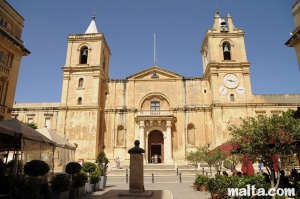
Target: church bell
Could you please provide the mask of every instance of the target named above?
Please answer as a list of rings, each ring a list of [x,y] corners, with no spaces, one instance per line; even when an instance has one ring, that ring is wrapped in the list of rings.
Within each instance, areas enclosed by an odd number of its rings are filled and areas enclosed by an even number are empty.
[[[220,25],[221,24],[222,25],[226,25],[226,22],[224,18],[222,18],[221,21]]]
[[[229,45],[224,45],[223,50],[223,52],[230,52],[228,46]]]
[[[82,54],[82,56],[87,56],[87,49],[83,49]]]

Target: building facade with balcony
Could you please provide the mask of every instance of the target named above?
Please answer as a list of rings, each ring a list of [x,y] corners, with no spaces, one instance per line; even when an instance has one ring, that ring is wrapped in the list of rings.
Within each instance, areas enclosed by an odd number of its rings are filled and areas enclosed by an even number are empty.
[[[7,2],[6,0],[0,0],[0,120],[9,119],[11,118],[11,113],[13,105],[17,82],[21,59],[22,59],[22,56],[26,56],[31,53],[24,47],[24,43],[21,39],[22,31],[24,24],[24,20],[20,14],[11,6]]]
[[[276,114],[289,109],[296,109],[300,104],[300,94],[266,95],[252,95],[249,66],[252,64],[247,60],[243,29],[234,27],[231,16],[221,17],[216,12],[213,28],[208,29],[200,49],[203,62],[203,77],[187,78],[180,74],[155,66],[143,70],[123,79],[109,79],[109,63],[111,52],[103,33],[98,32],[95,23],[94,17],[85,34],[79,34],[69,35],[66,62],[63,68],[63,81],[61,102],[56,104],[36,103],[14,104],[13,116],[25,122],[32,121],[40,128],[45,126],[66,137],[69,141],[77,146],[76,158],[88,161],[93,161],[99,152],[104,150],[111,162],[119,156],[123,163],[129,161],[128,150],[133,147],[134,140],[140,140],[140,147],[145,149],[144,159],[146,163],[150,163],[153,155],[158,163],[185,163],[185,153],[194,150],[199,146],[209,145],[212,149],[231,138],[227,128],[228,122],[239,124],[240,117]]]

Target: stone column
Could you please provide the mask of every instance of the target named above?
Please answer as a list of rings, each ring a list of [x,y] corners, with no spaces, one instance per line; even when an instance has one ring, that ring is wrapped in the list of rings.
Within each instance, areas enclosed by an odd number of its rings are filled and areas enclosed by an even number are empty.
[[[144,126],[144,121],[140,121],[140,127],[139,125],[140,131],[140,146],[141,148],[145,148],[144,145],[144,141],[145,137],[144,134],[144,130],[145,124]]]
[[[166,148],[167,154],[166,163],[173,163],[172,154],[172,150],[171,135],[171,125],[172,127],[171,121],[167,121],[166,128],[167,126],[167,132],[166,130],[167,138]]]
[[[148,159],[149,161],[148,154],[148,134],[146,137],[146,141],[145,146],[146,144],[145,150],[145,154],[146,164],[149,164]]]
[[[145,147],[145,138],[144,134],[145,134],[144,130],[145,124],[144,126],[144,121],[140,121],[140,127],[139,125],[140,129],[140,147],[144,149]],[[145,154],[144,156],[143,154],[143,159],[144,161],[143,161],[145,165]]]

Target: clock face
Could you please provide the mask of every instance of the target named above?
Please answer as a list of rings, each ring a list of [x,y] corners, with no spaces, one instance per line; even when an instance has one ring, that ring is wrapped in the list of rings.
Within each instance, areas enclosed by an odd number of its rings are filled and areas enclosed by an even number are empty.
[[[237,76],[233,74],[227,74],[225,75],[223,81],[224,79],[224,85],[229,88],[233,88],[237,87],[239,83],[238,80]]]
[[[221,95],[225,95],[226,94],[228,89],[224,86],[220,86],[219,88],[219,92]]]
[[[240,86],[237,87],[236,90],[238,94],[244,94],[245,92],[245,88],[244,87],[240,85]]]

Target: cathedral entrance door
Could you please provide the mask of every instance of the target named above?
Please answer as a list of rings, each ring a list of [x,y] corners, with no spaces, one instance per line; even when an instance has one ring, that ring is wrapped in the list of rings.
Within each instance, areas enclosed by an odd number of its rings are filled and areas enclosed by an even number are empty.
[[[164,141],[162,132],[161,132],[157,130],[153,130],[155,131],[151,131],[148,136],[148,162],[151,163],[152,163],[152,155],[154,159],[154,163],[163,163],[164,161]]]

